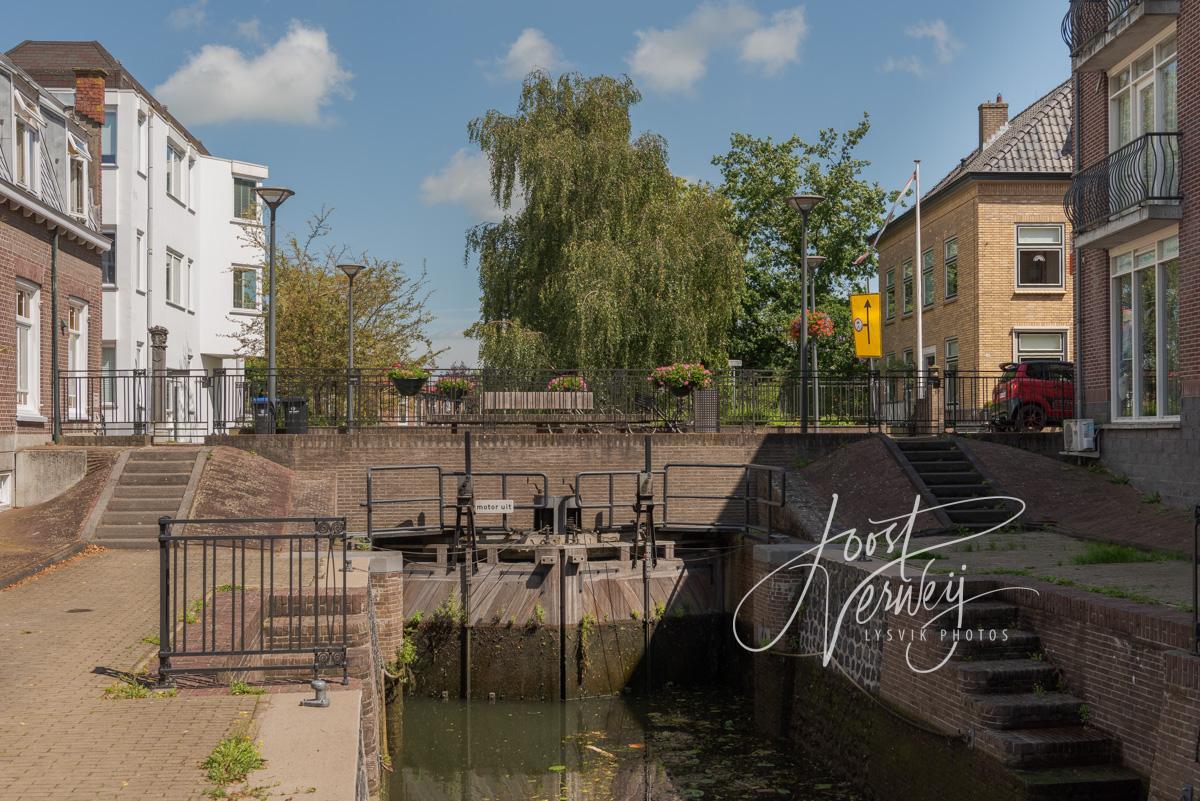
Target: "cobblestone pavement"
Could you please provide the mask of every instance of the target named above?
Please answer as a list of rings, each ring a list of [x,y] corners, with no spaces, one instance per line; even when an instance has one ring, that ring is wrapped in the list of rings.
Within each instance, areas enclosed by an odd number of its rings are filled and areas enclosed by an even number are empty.
[[[239,720],[253,714],[256,697],[220,695],[109,701],[102,697],[104,688],[116,680],[106,671],[129,671],[154,648],[141,639],[156,632],[158,604],[157,551],[110,551],[86,557],[0,595],[0,799],[17,801],[119,799],[199,799],[208,782],[198,765]]]

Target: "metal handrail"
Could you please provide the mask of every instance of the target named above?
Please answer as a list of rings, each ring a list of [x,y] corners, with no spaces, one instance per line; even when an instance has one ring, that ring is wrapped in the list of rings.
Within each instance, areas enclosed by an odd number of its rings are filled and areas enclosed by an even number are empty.
[[[1073,57],[1078,55],[1095,39],[1108,31],[1111,26],[1134,7],[1141,4],[1143,0],[1071,0],[1070,6],[1062,21],[1061,30],[1062,36]]]
[[[1064,198],[1064,207],[1076,232],[1084,231],[1106,223],[1114,216],[1140,205],[1150,203],[1174,203],[1183,200],[1180,191],[1180,134],[1176,132],[1145,134],[1077,174]]]

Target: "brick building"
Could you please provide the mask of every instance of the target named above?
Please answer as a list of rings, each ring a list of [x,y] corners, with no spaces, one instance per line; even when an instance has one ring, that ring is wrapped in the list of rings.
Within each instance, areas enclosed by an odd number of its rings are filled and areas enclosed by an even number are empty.
[[[98,369],[100,364],[101,262],[110,247],[99,226],[99,144],[104,115],[102,94],[69,110],[8,59],[0,55],[0,307],[11,322],[0,328],[0,506],[11,505],[18,482],[16,454],[23,446],[45,442],[51,438],[52,402],[52,352],[57,347],[59,369]],[[65,391],[59,400],[65,417],[87,407],[85,400]],[[75,76],[83,95],[104,76],[85,69]],[[52,336],[57,316],[58,338]]]
[[[883,298],[885,364],[916,363],[915,281],[923,281],[923,363],[944,369],[995,371],[1003,362],[1042,359],[1071,359],[1074,351],[1072,334],[1073,296],[1067,252],[1070,230],[1060,201],[1070,182],[1072,103],[1069,81],[1063,83],[1010,120],[1003,98],[979,106],[979,146],[923,196],[922,204],[922,264],[915,268],[915,214],[912,208],[889,225],[880,243],[879,285]]]
[[[1116,0],[1104,4],[1075,0],[1068,5],[1063,29],[1071,54],[1079,124],[1076,171],[1065,204],[1074,226],[1079,276],[1078,337],[1080,344],[1078,413],[1099,423],[1101,460],[1148,492],[1157,491],[1168,503],[1191,504],[1200,501],[1200,215],[1194,202],[1200,191],[1200,165],[1186,139],[1186,125],[1200,118],[1200,75],[1188,66],[1200,57],[1200,0]]]

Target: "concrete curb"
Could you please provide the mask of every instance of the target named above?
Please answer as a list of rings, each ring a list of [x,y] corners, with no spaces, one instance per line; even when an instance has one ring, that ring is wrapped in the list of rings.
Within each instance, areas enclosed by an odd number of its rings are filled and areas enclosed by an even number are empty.
[[[0,576],[0,591],[36,574],[57,563],[76,555],[91,543],[79,541],[60,549],[48,557],[32,565],[23,568],[4,576]]]
[[[211,447],[204,446],[200,449],[193,464],[191,475],[178,509],[175,516],[178,519],[185,519],[189,517],[203,471],[212,451]]]
[[[129,457],[131,450],[127,449],[121,452],[111,469],[104,487],[94,503],[80,532],[80,539],[82,543],[87,544],[94,541],[95,532],[122,475]]]

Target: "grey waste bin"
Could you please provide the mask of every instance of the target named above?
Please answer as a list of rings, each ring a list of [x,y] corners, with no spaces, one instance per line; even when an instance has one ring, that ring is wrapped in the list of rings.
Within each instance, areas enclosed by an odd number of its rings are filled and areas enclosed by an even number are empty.
[[[252,406],[255,434],[274,434],[276,425],[274,411],[268,398],[264,397],[252,398]]]
[[[307,434],[307,399],[303,397],[285,397],[279,399],[283,421],[284,431],[289,434]]]

